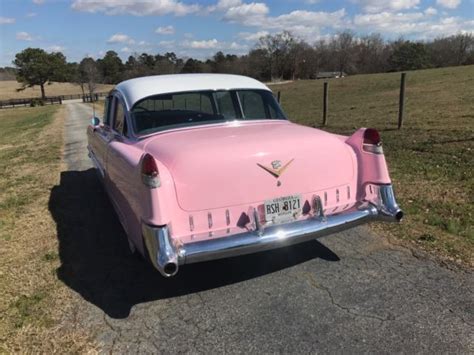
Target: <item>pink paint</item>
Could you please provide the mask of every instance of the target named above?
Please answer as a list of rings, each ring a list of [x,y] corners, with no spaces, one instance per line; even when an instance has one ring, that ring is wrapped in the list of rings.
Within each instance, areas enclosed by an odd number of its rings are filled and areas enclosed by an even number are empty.
[[[211,231],[214,237],[224,237],[245,230],[237,225],[240,217],[252,207],[261,212],[265,200],[288,195],[301,194],[305,203],[311,204],[314,195],[320,195],[326,215],[338,213],[351,207],[365,197],[367,184],[389,184],[390,180],[383,154],[366,153],[362,149],[363,129],[359,130],[349,138],[280,120],[263,120],[259,121],[243,121],[167,131],[155,134],[139,141],[111,141],[101,160],[105,165],[104,183],[129,238],[142,251],[141,223],[170,226],[171,235],[181,243],[188,243],[208,238]],[[139,162],[144,153],[149,153],[155,157],[159,171],[161,187],[151,189],[142,183]],[[256,164],[271,166],[272,161],[279,160],[284,164],[294,159],[278,179]],[[90,147],[99,146],[101,140],[98,127],[95,132],[88,130]],[[209,215],[213,217],[209,227]],[[309,213],[300,218],[309,218]]]

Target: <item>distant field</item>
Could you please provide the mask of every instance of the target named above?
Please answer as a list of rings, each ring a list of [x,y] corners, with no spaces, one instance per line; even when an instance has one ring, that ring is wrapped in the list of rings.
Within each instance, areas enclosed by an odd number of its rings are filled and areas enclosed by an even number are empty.
[[[342,79],[329,80],[329,124],[326,130],[349,135],[360,127],[374,127],[381,131],[385,151],[399,203],[406,212],[406,217],[402,225],[374,225],[375,228],[427,250],[444,255],[459,262],[474,265],[474,66],[460,67],[407,72],[407,93],[405,126],[401,131],[396,130],[400,73],[352,76]],[[322,120],[322,95],[323,81],[299,81],[283,85],[273,86],[274,91],[282,91],[282,105],[291,120],[304,124],[319,127]]]
[[[23,98],[40,97],[41,95],[40,87],[36,86],[32,88],[28,88],[22,91],[17,92],[16,89],[22,86],[16,81],[0,81],[0,100],[5,100],[19,98]],[[50,85],[46,85],[45,88],[46,96],[72,95],[73,94],[82,94],[80,86],[76,84],[68,83],[53,83]],[[107,85],[99,84],[96,92],[103,92],[111,90],[113,87],[113,85]]]

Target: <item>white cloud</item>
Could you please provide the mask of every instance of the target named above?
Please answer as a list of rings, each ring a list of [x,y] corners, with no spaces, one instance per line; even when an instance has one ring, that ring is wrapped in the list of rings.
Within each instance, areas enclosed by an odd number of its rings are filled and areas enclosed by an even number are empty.
[[[242,21],[253,25],[258,24],[258,22],[264,19],[269,12],[268,6],[264,3],[257,3],[253,2],[251,3],[242,3],[236,6],[232,6],[228,8],[225,12],[223,16],[223,20],[234,23],[242,23]]]
[[[240,39],[251,42],[255,42],[259,40],[260,38],[265,36],[269,34],[269,32],[267,31],[260,31],[256,32],[241,32],[237,35]]]
[[[436,9],[432,7],[428,7],[428,8],[424,10],[425,15],[432,16],[436,15],[437,14],[437,10]]]
[[[196,4],[188,4],[175,0],[136,1],[132,0],[74,0],[71,6],[74,10],[94,13],[98,12],[102,12],[108,15],[130,14],[136,16],[149,16],[153,15],[157,16],[166,15],[172,15],[181,16],[198,12],[201,7]]]
[[[354,18],[354,24],[359,27],[363,27],[376,28],[380,31],[385,32],[391,31],[402,32],[407,32],[408,29],[416,26],[417,22],[424,17],[424,14],[419,12],[415,13],[402,13],[380,12],[382,13],[356,15]]]
[[[138,45],[141,46],[146,46],[151,45],[147,42],[142,40],[143,41],[138,42]]]
[[[132,38],[127,35],[119,33],[112,35],[107,41],[107,43],[112,44],[119,43],[134,44],[135,42]]]
[[[173,40],[167,40],[169,41],[164,40],[159,42],[159,46],[169,48],[173,46],[175,46],[175,41]]]
[[[305,0],[305,4],[306,3],[311,5],[319,3],[319,0]]]
[[[17,32],[16,35],[16,39],[19,40],[28,41],[32,41],[33,39],[33,38],[29,33],[25,32]]]
[[[415,8],[420,2],[420,0],[356,0],[356,2],[360,4],[366,12],[375,13],[385,11],[397,11]]]
[[[345,8],[332,12],[297,10],[277,16],[268,16],[268,7],[262,3],[245,3],[235,0],[231,0],[232,6],[224,10],[223,20],[228,22],[235,23],[245,26],[259,28],[260,33],[253,36],[248,36],[250,40],[256,40],[265,32],[272,32],[288,30],[295,35],[311,41],[320,38],[322,30],[328,28],[340,30],[351,26],[351,21],[347,18]],[[219,6],[219,2],[214,11],[223,10],[223,6]],[[234,3],[238,3],[237,7]]]
[[[163,35],[170,35],[175,33],[175,31],[174,27],[170,25],[171,26],[158,27],[155,31],[155,33]]]
[[[268,17],[264,27],[268,28],[274,28],[278,30],[287,30],[294,31],[295,27],[306,27],[307,29],[327,27],[336,28],[347,27],[349,23],[345,20],[346,14],[345,9],[341,9],[334,12],[319,12],[298,10],[275,17]]]
[[[219,45],[219,41],[216,40],[218,39],[211,39],[209,40],[205,40],[197,41],[197,40],[189,42],[189,47],[195,49],[213,49],[218,47]]]
[[[1,17],[0,18],[0,25],[8,24],[12,24],[16,22],[15,18]]]
[[[37,15],[38,14],[34,12],[30,12],[26,14],[26,17],[29,18],[36,17]]]
[[[248,45],[244,44],[241,44],[236,42],[232,42],[227,48],[236,51],[241,51],[248,50]]]
[[[45,0],[32,0],[33,3],[37,5],[41,5],[44,4]]]
[[[66,48],[63,46],[57,45],[54,45],[50,46],[46,49],[52,52],[61,52],[65,50]]]
[[[209,6],[202,12],[203,14],[214,13],[221,13],[224,21],[232,23],[242,23],[245,16],[245,22],[255,25],[269,13],[269,8],[264,2],[251,2],[247,3],[240,0],[219,0],[216,5]]]
[[[121,48],[120,52],[125,53],[131,53],[132,51],[132,49],[128,47],[125,47]]]
[[[206,10],[208,12],[216,12],[214,11],[222,12],[227,10],[232,7],[238,6],[242,4],[242,0],[220,0],[214,5],[208,6]]]
[[[185,40],[179,43],[175,43],[175,41],[163,41],[159,43],[162,48],[171,49],[178,55],[187,57],[191,57],[199,59],[205,59],[210,57],[218,51],[222,51],[225,53],[241,55],[247,53],[250,47],[247,43],[241,43],[237,41],[228,42],[226,41],[220,41],[216,39],[211,39],[207,40],[194,40],[196,41]]]
[[[436,0],[436,3],[441,6],[446,8],[453,9],[457,8],[460,5],[461,1],[462,0]]]
[[[396,13],[384,12],[376,14],[359,14],[354,17],[354,24],[358,30],[377,32],[390,36],[410,35],[422,39],[431,39],[440,36],[447,36],[462,32],[470,32],[474,31],[474,20],[467,20],[457,17],[432,18],[432,14],[426,12]]]

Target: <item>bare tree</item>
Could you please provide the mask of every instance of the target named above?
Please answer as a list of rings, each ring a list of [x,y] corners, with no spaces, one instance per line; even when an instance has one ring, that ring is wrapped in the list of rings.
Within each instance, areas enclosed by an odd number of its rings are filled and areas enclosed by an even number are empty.
[[[271,76],[271,80],[280,79],[286,77],[288,78],[294,71],[294,59],[291,58],[292,49],[297,41],[290,32],[286,31],[275,35],[270,35],[260,38],[258,48],[264,51],[266,55],[270,69]]]
[[[355,42],[354,40],[355,36],[353,32],[349,30],[345,30],[337,35],[337,36],[333,41],[333,45],[334,57],[336,61],[337,71],[339,71],[341,77],[345,72],[348,72],[353,63],[353,51]]]
[[[84,85],[89,93],[89,95],[92,97],[95,92],[97,88],[97,83],[99,82],[100,76],[97,66],[96,62],[91,57],[86,57],[80,62],[79,67],[79,82],[84,93]]]
[[[374,33],[361,38],[355,46],[355,64],[358,73],[372,73],[385,71],[387,68],[386,64],[388,57],[385,43],[382,37],[379,33]]]

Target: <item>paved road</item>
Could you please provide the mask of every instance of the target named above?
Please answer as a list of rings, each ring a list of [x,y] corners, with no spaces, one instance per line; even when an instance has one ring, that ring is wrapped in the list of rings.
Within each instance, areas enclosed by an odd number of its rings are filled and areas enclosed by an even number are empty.
[[[69,318],[70,326],[86,329],[104,352],[265,352],[339,352],[474,353],[473,278],[471,272],[449,269],[430,259],[391,245],[383,237],[374,235],[361,228],[282,250],[182,267],[177,277],[166,280],[129,252],[123,231],[86,158],[84,129],[91,111],[81,104],[75,103],[67,106],[65,159],[69,170],[62,173],[60,184],[51,193],[50,209],[57,223],[62,265],[58,271],[59,278],[81,296]]]

